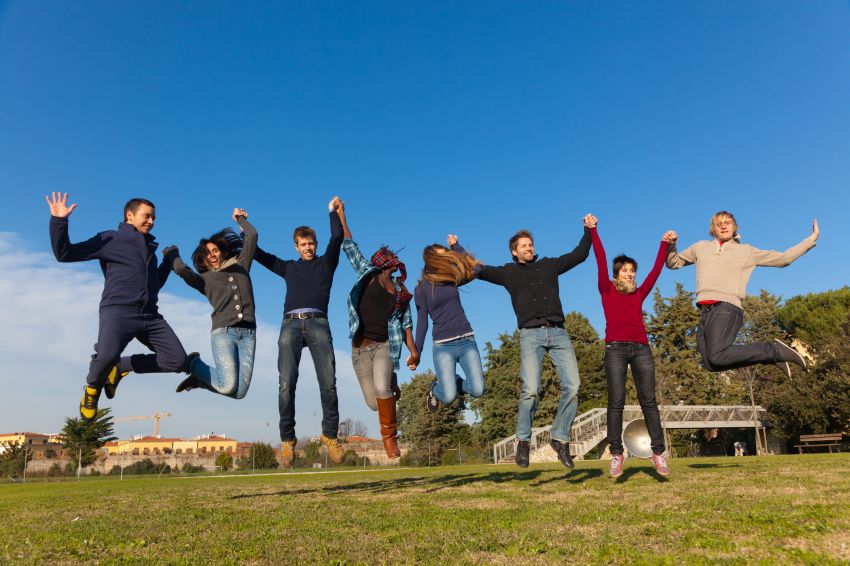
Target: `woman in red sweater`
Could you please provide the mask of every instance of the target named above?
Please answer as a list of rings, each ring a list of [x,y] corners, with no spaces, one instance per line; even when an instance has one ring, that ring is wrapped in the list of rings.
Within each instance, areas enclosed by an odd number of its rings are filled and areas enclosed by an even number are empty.
[[[598,269],[598,286],[602,301],[606,322],[604,367],[606,372],[608,397],[607,418],[608,440],[612,457],[610,475],[615,478],[621,476],[624,460],[622,439],[623,411],[625,402],[627,366],[631,366],[639,401],[650,437],[653,454],[651,458],[657,472],[665,477],[670,474],[663,454],[665,447],[659,412],[655,396],[654,364],[643,320],[642,305],[658,278],[663,267],[669,242],[674,235],[672,231],[666,232],[662,238],[654,264],[648,276],[640,286],[636,286],[635,277],[638,266],[636,260],[625,255],[616,256],[612,265],[613,279],[609,279],[605,252],[594,221],[591,231],[592,243]]]

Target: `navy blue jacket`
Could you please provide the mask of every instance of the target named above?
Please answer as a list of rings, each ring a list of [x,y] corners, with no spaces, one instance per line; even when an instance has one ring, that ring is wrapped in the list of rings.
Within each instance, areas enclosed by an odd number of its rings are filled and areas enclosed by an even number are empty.
[[[158,314],[158,292],[164,284],[170,271],[170,266],[164,261],[158,265],[155,253],[158,246],[153,235],[143,234],[127,223],[119,224],[118,229],[101,232],[88,240],[72,244],[68,237],[68,218],[50,217],[50,234],[52,249],[57,260],[61,262],[74,262],[98,259],[105,278],[104,288],[100,304],[101,311],[108,307],[130,307],[145,314]]]
[[[272,254],[265,251],[258,246],[255,255],[255,260],[266,268],[283,278],[286,282],[284,313],[303,308],[313,308],[327,313],[333,279],[337,267],[344,234],[340,219],[335,211],[329,211],[331,236],[324,254],[310,261],[296,260],[283,260]]]

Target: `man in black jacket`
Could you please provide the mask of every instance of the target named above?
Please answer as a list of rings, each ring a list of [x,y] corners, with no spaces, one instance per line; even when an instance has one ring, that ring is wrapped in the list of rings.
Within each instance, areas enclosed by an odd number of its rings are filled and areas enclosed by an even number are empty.
[[[74,262],[98,259],[105,279],[99,311],[99,332],[79,409],[81,417],[88,422],[95,417],[101,392],[105,391],[108,398],[112,398],[119,381],[128,373],[179,372],[187,368],[187,355],[181,343],[169,325],[158,311],[158,293],[166,280],[171,267],[165,262],[158,264],[155,253],[158,246],[150,232],[155,222],[155,208],[152,202],[137,197],[127,202],[124,209],[124,220],[117,229],[102,232],[83,242],[71,243],[68,232],[68,218],[78,205],[67,205],[68,194],[54,193],[46,199],[51,213],[50,226],[51,245],[56,259],[61,262]],[[155,353],[121,357],[121,353],[134,337]]]
[[[580,380],[576,358],[569,336],[564,327],[564,317],[559,295],[558,276],[584,261],[588,256],[591,243],[590,228],[596,220],[591,214],[584,217],[584,235],[574,250],[557,258],[536,258],[532,234],[525,230],[518,231],[509,241],[513,262],[500,267],[483,266],[479,274],[479,279],[504,286],[510,295],[520,332],[521,360],[520,375],[522,382],[516,433],[517,440],[516,463],[521,467],[527,467],[529,462],[529,442],[531,437],[533,417],[539,401],[544,353],[548,352],[557,371],[560,383],[560,396],[557,411],[552,423],[550,444],[563,464],[569,468],[574,466],[569,450],[569,432],[577,410],[577,396]]]

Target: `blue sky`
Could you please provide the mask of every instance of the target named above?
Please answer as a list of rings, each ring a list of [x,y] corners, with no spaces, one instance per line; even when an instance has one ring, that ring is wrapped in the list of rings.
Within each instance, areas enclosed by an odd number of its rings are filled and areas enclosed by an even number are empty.
[[[0,253],[6,268],[1,348],[7,368],[0,375],[8,408],[0,416],[0,430],[55,431],[75,409],[95,335],[100,276],[97,265],[59,265],[50,257],[44,194],[66,190],[79,205],[71,220],[71,240],[80,240],[120,222],[122,205],[131,196],[146,196],[157,204],[156,236],[163,245],[177,244],[186,256],[200,238],[228,225],[233,206],[247,208],[265,249],[292,258],[291,230],[301,223],[317,228],[322,249],[328,238],[326,203],[335,194],[345,199],[354,237],[367,252],[384,243],[403,248],[412,282],[421,268],[421,248],[455,231],[468,249],[490,264],[508,261],[507,240],[517,228],[531,229],[542,256],[570,251],[581,235],[581,216],[596,213],[609,255],[627,251],[647,270],[664,230],[676,229],[684,244],[706,237],[708,217],[719,208],[735,211],[745,241],[761,248],[785,249],[808,235],[813,217],[822,223],[819,246],[788,269],[756,271],[748,291],[767,289],[784,297],[842,287],[850,274],[841,253],[850,236],[846,215],[850,174],[850,3],[825,2],[252,3],[166,2],[120,3],[0,2],[0,185],[11,207],[0,233]],[[173,412],[161,428],[169,436],[219,432],[245,439],[277,440],[276,334],[283,303],[283,281],[259,266],[253,273],[260,325],[256,377],[247,398],[239,402],[197,392],[175,395],[176,375],[139,376],[124,383],[112,405],[117,416]],[[330,316],[338,357],[341,414],[362,420],[377,434],[377,419],[363,404],[348,356],[345,297],[355,277],[343,258],[335,280]],[[209,353],[209,308],[204,298],[174,277],[163,291],[162,310],[189,349]],[[480,346],[516,326],[507,294],[499,288],[475,281],[462,296]],[[592,257],[560,280],[564,309],[581,311],[601,333],[604,328]],[[318,434],[320,409],[310,359],[306,356],[296,414],[298,436]],[[659,285],[668,294],[677,280],[694,289],[694,270],[662,273]],[[119,424],[121,435],[149,431],[146,422]],[[425,348],[422,369],[432,366],[430,348]]]

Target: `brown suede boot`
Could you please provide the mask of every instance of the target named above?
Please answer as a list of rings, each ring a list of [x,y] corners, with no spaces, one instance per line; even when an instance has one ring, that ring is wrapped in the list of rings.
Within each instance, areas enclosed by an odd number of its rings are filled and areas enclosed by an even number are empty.
[[[390,458],[400,458],[400,451],[397,440],[396,398],[389,398],[387,399],[377,399],[378,411],[381,433],[386,454]]]

